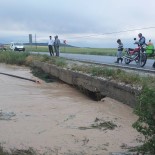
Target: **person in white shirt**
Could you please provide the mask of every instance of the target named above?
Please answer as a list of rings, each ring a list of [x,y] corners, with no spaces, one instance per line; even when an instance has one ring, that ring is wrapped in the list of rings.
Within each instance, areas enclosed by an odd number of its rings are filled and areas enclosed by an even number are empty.
[[[48,46],[49,52],[51,56],[54,56],[53,45],[53,43],[52,36],[49,36]]]

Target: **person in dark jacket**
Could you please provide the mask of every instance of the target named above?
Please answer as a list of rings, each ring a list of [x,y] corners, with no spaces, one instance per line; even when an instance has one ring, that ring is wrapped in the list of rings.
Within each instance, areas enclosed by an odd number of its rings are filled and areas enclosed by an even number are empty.
[[[60,49],[59,48],[60,44],[60,40],[59,40],[57,35],[55,36],[54,47],[56,55],[57,56],[59,56]]]
[[[115,63],[119,63],[119,59],[121,62],[121,64],[123,60],[122,55],[123,48],[123,44],[119,38],[117,41],[118,45],[117,56],[117,61],[116,59]]]
[[[134,43],[138,43],[142,48],[141,49],[143,53],[144,51],[143,45],[146,45],[145,41],[145,37],[141,34],[143,33],[139,33],[138,36],[139,37],[139,41],[138,41]]]
[[[155,60],[152,66],[155,70]]]
[[[145,41],[145,37],[141,34],[143,33],[139,33],[138,35],[139,39],[138,44],[139,42],[139,45],[143,46],[141,45],[146,45]]]

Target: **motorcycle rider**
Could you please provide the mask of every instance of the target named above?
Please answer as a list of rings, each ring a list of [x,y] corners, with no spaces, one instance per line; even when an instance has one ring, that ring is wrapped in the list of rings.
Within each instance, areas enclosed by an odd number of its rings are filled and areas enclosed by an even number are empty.
[[[143,33],[139,33],[138,35],[139,39],[139,43],[142,47],[142,45],[146,45],[145,42],[145,37],[141,34]]]
[[[145,41],[145,37],[141,34],[143,33],[140,33],[138,34],[139,40],[140,41],[134,42],[140,45],[141,47],[142,45],[142,52],[144,52],[143,45],[146,45]]]
[[[145,42],[145,37],[141,34],[143,33],[140,33],[138,34],[139,38],[140,38],[138,43],[140,43],[138,44],[142,46],[143,45],[147,45]],[[155,60],[152,66],[154,69],[155,67]],[[142,50],[144,50],[143,47]],[[150,41],[151,41],[151,40],[150,39]]]
[[[117,41],[118,45],[117,56],[117,61],[115,61],[115,63],[119,63],[119,60],[121,60],[121,64],[123,60],[122,55],[123,48],[123,44],[119,38]]]

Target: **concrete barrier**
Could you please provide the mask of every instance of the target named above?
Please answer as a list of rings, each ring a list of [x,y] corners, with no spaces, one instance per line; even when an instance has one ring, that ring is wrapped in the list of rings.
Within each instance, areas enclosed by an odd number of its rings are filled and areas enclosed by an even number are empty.
[[[100,97],[99,99],[106,96],[117,100],[132,107],[134,107],[136,103],[136,97],[140,92],[140,90],[131,86],[132,85],[128,85],[121,83],[117,83],[117,82],[113,80],[109,80],[105,78],[97,77],[92,76],[87,74],[82,73],[73,71],[68,69],[62,68],[59,67],[51,64],[35,61],[33,63],[34,66],[39,68],[43,70],[44,72],[48,73],[67,83],[74,86],[84,90],[87,90],[92,93],[90,94],[92,95],[93,93],[99,95]]]

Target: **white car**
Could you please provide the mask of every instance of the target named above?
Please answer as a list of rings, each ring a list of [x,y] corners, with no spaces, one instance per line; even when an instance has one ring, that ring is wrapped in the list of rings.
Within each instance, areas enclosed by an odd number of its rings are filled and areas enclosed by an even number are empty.
[[[10,47],[11,50],[16,51],[25,51],[25,48],[23,44],[21,43],[17,43],[11,42]]]

